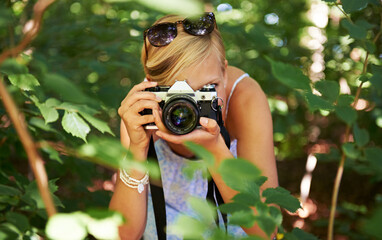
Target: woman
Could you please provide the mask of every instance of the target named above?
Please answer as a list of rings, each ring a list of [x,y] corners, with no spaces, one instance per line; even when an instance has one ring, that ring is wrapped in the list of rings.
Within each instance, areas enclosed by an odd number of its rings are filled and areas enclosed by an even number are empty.
[[[273,146],[273,135],[271,115],[266,97],[257,82],[239,69],[228,65],[223,44],[212,13],[207,13],[195,21],[172,15],[161,18],[150,28],[144,32],[144,43],[141,60],[145,71],[147,80],[133,87],[122,102],[118,112],[122,120],[120,131],[122,144],[131,151],[137,161],[146,161],[151,136],[155,143],[155,149],[162,174],[163,191],[166,204],[167,224],[171,224],[181,211],[189,211],[182,203],[188,195],[206,197],[206,180],[196,177],[189,181],[184,180],[181,170],[186,161],[194,155],[181,144],[185,141],[192,141],[203,146],[215,156],[217,166],[225,159],[237,156],[248,160],[258,167],[268,179],[262,188],[277,187],[278,181]],[[159,85],[172,85],[177,80],[186,80],[193,90],[197,90],[208,84],[214,84],[218,95],[224,102],[223,113],[224,126],[219,126],[215,120],[201,117],[200,122],[202,127],[184,135],[175,135],[166,131],[161,119],[161,110],[158,104],[161,100],[152,92],[142,91],[147,88]],[[128,183],[124,185],[120,175],[109,207],[123,213],[128,222],[120,228],[121,239],[138,239],[143,235],[150,239],[155,232],[155,222],[152,211],[152,200],[147,187],[147,175],[137,170],[122,174]],[[228,202],[237,192],[225,185],[219,173],[210,170],[213,179],[224,201]],[[244,229],[245,233],[267,236],[256,225],[249,229]],[[232,141],[230,148],[226,145],[220,130],[226,128]],[[146,130],[142,125],[154,122],[160,130]],[[151,109],[153,114],[145,115],[139,113],[145,109]],[[241,228],[230,230],[240,234]]]

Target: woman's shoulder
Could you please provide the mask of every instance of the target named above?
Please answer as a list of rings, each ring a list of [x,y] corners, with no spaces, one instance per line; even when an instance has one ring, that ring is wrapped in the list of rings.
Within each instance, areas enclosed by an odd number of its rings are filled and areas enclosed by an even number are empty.
[[[250,76],[246,76],[236,85],[231,97],[229,104],[227,118],[227,125],[229,132],[237,138],[240,126],[243,127],[245,121],[250,121],[259,116],[262,116],[265,112],[269,112],[269,108],[267,98],[264,92],[258,82]],[[246,73],[239,68],[233,67],[228,67],[228,82],[227,87],[231,90],[233,85],[236,80],[241,76]]]
[[[232,66],[228,66],[227,71],[228,79],[227,86],[227,90],[230,94],[232,89],[235,82],[243,76],[244,77],[240,80],[240,84],[236,85],[234,90],[232,93],[232,98],[244,100],[249,96],[252,96],[252,94],[258,94],[263,93],[263,92],[260,86],[257,81],[250,76],[249,75],[245,76],[243,75],[247,73],[236,67]]]

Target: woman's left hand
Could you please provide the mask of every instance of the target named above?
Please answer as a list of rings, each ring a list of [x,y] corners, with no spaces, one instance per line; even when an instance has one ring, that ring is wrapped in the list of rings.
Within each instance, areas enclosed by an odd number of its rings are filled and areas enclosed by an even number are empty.
[[[191,141],[204,147],[208,150],[212,152],[216,151],[217,146],[221,137],[220,132],[220,128],[216,121],[213,119],[202,117],[200,119],[200,123],[202,127],[184,135],[176,135],[172,134],[167,131],[163,130],[163,126],[158,126],[159,129],[156,133],[156,135],[165,140],[172,143],[177,144],[182,144],[187,141]]]

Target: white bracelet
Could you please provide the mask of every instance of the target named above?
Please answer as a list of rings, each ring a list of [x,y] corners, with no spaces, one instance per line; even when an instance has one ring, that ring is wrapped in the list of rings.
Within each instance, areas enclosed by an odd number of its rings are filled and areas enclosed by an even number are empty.
[[[135,179],[129,176],[125,170],[124,169],[120,169],[120,173],[119,176],[122,182],[127,186],[131,188],[136,188],[138,192],[138,193],[142,193],[144,190],[144,185],[148,184],[149,182],[149,176],[147,172],[146,173],[144,177],[140,180]]]

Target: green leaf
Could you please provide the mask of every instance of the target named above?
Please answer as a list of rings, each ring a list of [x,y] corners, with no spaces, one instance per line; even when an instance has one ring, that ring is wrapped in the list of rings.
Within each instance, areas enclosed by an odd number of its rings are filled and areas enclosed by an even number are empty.
[[[274,203],[286,209],[291,212],[294,212],[301,207],[300,204],[299,200],[292,196],[289,191],[281,187],[276,187],[278,188],[268,188],[264,190],[262,195],[266,198],[266,203]]]
[[[26,66],[19,63],[14,59],[6,59],[0,66],[0,72],[1,72],[7,75],[23,74],[27,74],[28,73],[28,69]]]
[[[85,103],[94,104],[95,101],[82,92],[79,87],[63,76],[56,74],[46,74],[42,79],[44,82],[44,87],[55,92],[61,97],[59,98],[65,101],[69,101],[79,103]]]
[[[51,127],[51,125],[47,124],[46,124],[44,120],[40,118],[32,117],[29,122],[30,125],[37,127],[45,131],[52,132],[57,133],[55,134],[60,134],[57,130]]]
[[[29,184],[25,189],[25,193],[22,197],[22,200],[31,205],[35,205],[38,209],[44,209],[45,207],[44,203],[40,195],[38,187],[36,182],[35,180]],[[48,184],[50,192],[51,192],[55,206],[62,207],[64,207],[60,200],[59,200],[57,196],[53,195],[53,193],[57,191],[58,188],[55,183],[58,179],[51,179],[53,180],[49,180]]]
[[[107,123],[94,117],[91,115],[81,111],[80,113],[82,117],[84,117],[90,124],[101,132],[103,133],[106,132],[112,135],[113,136],[115,136],[113,132],[111,130]]]
[[[13,196],[21,195],[21,192],[17,189],[13,187],[8,186],[1,184],[0,185],[0,195]]]
[[[231,213],[241,211],[252,211],[249,207],[249,206],[239,203],[235,202],[231,202],[219,206],[219,210],[224,213]]]
[[[367,147],[369,148],[365,148],[364,151],[367,162],[368,161],[374,165],[374,166],[378,166],[382,167],[382,148],[378,147]]]
[[[327,80],[322,80],[315,83],[314,86],[322,95],[323,98],[328,100],[332,103],[336,101],[339,95],[340,91],[340,87],[338,83],[339,82]]]
[[[357,124],[354,124],[353,131],[354,135],[354,139],[356,143],[359,147],[362,147],[366,145],[369,141],[370,137],[368,131],[365,129],[360,129]]]
[[[285,235],[285,239],[288,240],[318,240],[319,238],[298,228],[295,228],[291,231],[293,232],[287,233]]]
[[[48,154],[50,159],[55,160],[60,163],[62,164],[63,162],[60,157],[60,154],[53,148],[47,143],[45,142],[41,142],[41,150],[47,153]]]
[[[369,81],[369,77],[365,74],[363,74],[357,79],[362,82],[366,82]]]
[[[175,223],[175,224],[168,226],[167,230],[170,234],[175,235],[181,238],[182,239],[203,239],[203,234],[206,230],[208,226],[194,218],[184,215],[180,215],[177,219]]]
[[[346,123],[350,126],[356,121],[357,117],[357,113],[355,109],[350,106],[336,106],[335,108],[335,112],[338,118],[345,122]]]
[[[261,176],[260,170],[256,167],[250,162],[240,158],[235,159],[229,159],[223,160],[220,166],[218,171],[220,172],[223,179],[226,184],[233,189],[243,193],[247,193],[255,195],[259,195],[259,187],[256,182]]]
[[[90,128],[88,124],[75,112],[73,112],[65,111],[65,113],[62,120],[62,125],[65,131],[73,135],[73,136],[78,137],[82,139],[86,142],[86,137],[89,132],[90,132]]]
[[[382,91],[382,66],[375,65],[371,65],[371,67],[373,75],[370,79],[371,84],[377,89],[377,90]]]
[[[250,206],[255,206],[258,201],[260,201],[260,200],[259,196],[254,195],[247,193],[237,193],[232,199],[234,202],[245,205]]]
[[[97,239],[119,239],[119,234],[118,230],[119,226],[124,223],[124,218],[121,213],[113,211],[107,210],[98,210],[94,209],[86,212],[91,217],[86,219],[87,227],[88,232]]]
[[[231,225],[235,225],[242,226],[248,228],[252,227],[254,224],[256,219],[252,211],[235,211],[237,212],[233,212],[228,218],[228,223]]]
[[[39,109],[41,113],[45,120],[45,124],[52,122],[54,122],[58,120],[59,116],[58,111],[53,107],[48,107],[46,103],[42,103],[44,104],[38,104],[37,106]]]
[[[341,21],[341,24],[344,28],[348,30],[350,36],[355,39],[359,39],[361,40],[366,38],[367,34],[367,30],[364,26],[360,25],[357,25],[357,23],[352,23],[347,19],[346,18]]]
[[[372,216],[369,218],[362,221],[362,223],[361,228],[364,233],[370,236],[376,237],[374,238],[379,240],[382,235],[382,230],[381,226],[382,218],[382,206],[380,206],[373,211],[372,212]]]
[[[356,148],[354,143],[348,142],[349,143],[345,143],[342,145],[342,149],[347,157],[354,159],[357,159],[360,155],[360,151]]]
[[[138,3],[142,5],[160,12],[175,14],[181,14],[189,16],[189,15],[202,14],[203,12],[204,7],[203,6],[203,2],[198,0],[176,0],[178,1],[170,0],[165,0],[157,1],[159,0],[154,1],[150,0],[105,0],[105,2],[110,2],[108,3],[117,2],[131,2],[133,1]]]
[[[77,214],[71,214],[57,213],[48,220],[46,227],[46,232],[47,236],[51,239],[60,240],[65,240],[69,239],[74,240],[80,240],[84,239],[87,235],[86,224],[81,217]]]
[[[367,7],[368,1],[364,0],[341,0],[342,6],[344,10],[346,13],[350,13],[362,10],[363,9]]]
[[[301,69],[300,69],[289,64],[284,63],[275,61],[271,59],[268,57],[265,58],[270,62],[273,75],[282,83],[287,86],[293,89],[299,89],[309,91],[311,90],[310,84],[310,80],[307,76],[302,73]]]
[[[255,219],[259,227],[269,236],[274,232],[276,228],[276,224],[274,219],[270,216],[268,215],[259,215],[261,216],[256,216]]]
[[[13,212],[7,212],[5,216],[7,221],[17,227],[18,230],[22,233],[26,232],[30,227],[29,224],[28,218],[25,216],[19,213]]]
[[[344,94],[339,96],[337,102],[337,106],[348,106],[352,103],[354,102],[354,96],[346,94]]]
[[[316,95],[310,92],[307,92],[304,94],[310,111],[313,112],[316,110],[321,110],[319,109],[330,111],[332,111],[334,108],[333,104],[319,96]]]
[[[214,166],[215,159],[212,153],[211,153],[206,149],[202,146],[194,143],[190,141],[188,141],[183,144],[191,151],[200,159],[204,160],[207,164],[209,166]]]
[[[188,203],[195,212],[200,221],[208,225],[214,225],[215,223],[216,215],[216,211],[215,206],[208,202],[204,199],[202,199],[194,197],[191,197],[187,199]]]
[[[12,85],[16,86],[25,91],[29,91],[34,89],[35,86],[39,86],[40,85],[37,79],[31,74],[15,74],[13,75],[9,75],[8,77]]]
[[[329,153],[325,154],[316,154],[315,156],[317,157],[318,161],[327,161],[325,162],[334,161],[339,161],[341,157],[341,153],[340,152],[337,148],[331,147],[330,148]]]

